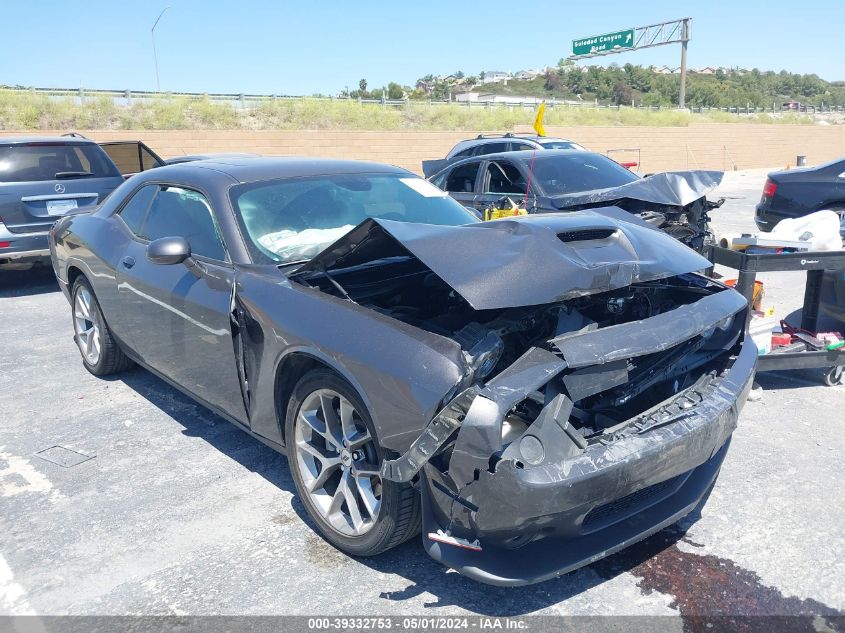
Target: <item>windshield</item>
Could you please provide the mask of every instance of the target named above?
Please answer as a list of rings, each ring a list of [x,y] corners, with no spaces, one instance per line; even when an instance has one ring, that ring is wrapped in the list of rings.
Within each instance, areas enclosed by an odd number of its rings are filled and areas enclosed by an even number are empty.
[[[0,145],[0,182],[23,182],[46,181],[64,178],[85,177],[120,177],[119,173],[100,147],[93,143],[83,144],[70,144],[43,142],[35,142],[22,145]]]
[[[546,142],[541,142],[541,146],[546,149],[570,149],[586,151],[585,148],[577,143],[566,141],[548,141]]]
[[[353,174],[277,180],[243,184],[233,187],[230,194],[233,206],[253,255],[260,261],[291,263],[312,258],[367,218],[374,218],[440,225],[459,225],[477,222],[477,218],[438,188],[419,177],[388,174]]]
[[[568,194],[615,187],[638,180],[638,176],[609,158],[596,154],[585,152],[563,153],[545,156],[538,152],[533,170],[533,177],[545,194],[549,196]]]

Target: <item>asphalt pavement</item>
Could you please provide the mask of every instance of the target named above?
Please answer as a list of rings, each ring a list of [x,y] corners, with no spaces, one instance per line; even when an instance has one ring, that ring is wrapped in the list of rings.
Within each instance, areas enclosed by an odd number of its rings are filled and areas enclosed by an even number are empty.
[[[105,381],[86,373],[72,340],[70,310],[49,269],[0,272],[0,601],[0,614],[415,614],[436,615],[468,613],[496,616],[536,614],[622,615],[769,614],[805,615],[807,631],[815,626],[812,616],[845,612],[845,494],[845,386],[824,387],[819,370],[761,376],[762,398],[746,405],[717,485],[702,512],[623,552],[553,581],[525,588],[497,588],[478,584],[442,567],[427,557],[416,539],[378,558],[353,560],[319,538],[296,496],[286,459],[225,422],[143,370],[137,369]],[[726,205],[712,214],[718,232],[753,231],[752,213],[766,172],[730,172],[717,194],[727,197]],[[763,276],[769,301],[784,315],[799,308],[803,295],[802,274]]]

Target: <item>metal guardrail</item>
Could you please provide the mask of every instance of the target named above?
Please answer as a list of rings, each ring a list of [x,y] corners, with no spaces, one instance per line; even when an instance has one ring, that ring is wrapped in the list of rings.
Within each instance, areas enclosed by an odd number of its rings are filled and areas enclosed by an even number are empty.
[[[0,90],[42,95],[51,98],[69,98],[81,103],[92,98],[109,98],[119,105],[130,105],[134,102],[152,99],[187,98],[228,104],[236,107],[247,108],[269,101],[352,101],[364,105],[380,105],[384,107],[403,107],[409,105],[455,105],[472,108],[521,107],[525,109],[537,108],[536,96],[530,100],[508,99],[506,95],[499,95],[500,101],[458,101],[454,99],[435,100],[403,99],[365,99],[341,97],[274,94],[228,93],[160,92],[153,91],[124,89],[48,88],[9,86],[0,86]],[[822,104],[818,106],[804,106],[802,110],[784,109],[774,102],[772,107],[738,106],[693,106],[688,109],[695,113],[724,112],[734,114],[783,113],[787,112],[806,113],[845,112],[845,104]],[[653,111],[676,110],[675,106],[635,104],[627,105],[601,104],[596,101],[575,101],[550,98],[545,100],[547,108],[632,109]]]

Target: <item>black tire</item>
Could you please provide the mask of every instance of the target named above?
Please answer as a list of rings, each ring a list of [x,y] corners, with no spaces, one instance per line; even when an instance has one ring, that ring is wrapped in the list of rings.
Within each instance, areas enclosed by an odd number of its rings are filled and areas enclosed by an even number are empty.
[[[345,553],[355,556],[373,556],[395,547],[419,533],[421,518],[419,493],[410,485],[385,480],[381,480],[381,502],[378,516],[373,525],[365,534],[358,536],[343,535],[328,522],[314,504],[305,486],[297,459],[295,424],[301,407],[308,397],[318,390],[331,390],[339,394],[351,403],[368,429],[374,444],[379,467],[386,457],[392,457],[379,443],[367,408],[355,389],[335,373],[327,369],[321,368],[310,371],[302,377],[295,387],[286,410],[285,434],[289,464],[298,495],[308,513],[326,540]]]
[[[845,366],[835,366],[826,371],[823,378],[825,385],[829,386],[833,386],[845,384]]]
[[[71,293],[71,302],[72,318],[75,322],[74,313],[78,294],[84,290],[90,294],[90,311],[92,319],[95,319],[99,328],[100,353],[96,362],[91,362],[80,349],[82,359],[84,367],[92,374],[99,377],[114,374],[131,368],[134,364],[132,360],[128,358],[112,335],[90,283],[84,276],[80,275],[73,283]],[[78,336],[74,328],[75,334],[74,338],[78,345]]]

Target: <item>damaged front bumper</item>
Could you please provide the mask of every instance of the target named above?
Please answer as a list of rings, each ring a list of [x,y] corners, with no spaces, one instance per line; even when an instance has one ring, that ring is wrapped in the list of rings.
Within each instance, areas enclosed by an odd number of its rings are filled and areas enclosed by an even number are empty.
[[[639,414],[598,441],[587,442],[569,423],[573,403],[562,393],[548,399],[540,415],[519,438],[502,450],[501,431],[506,414],[520,401],[585,355],[583,345],[568,345],[564,339],[557,348],[569,351],[568,358],[535,347],[483,388],[471,387],[452,400],[402,458],[383,464],[382,477],[407,482],[418,474],[423,503],[423,544],[428,553],[443,564],[477,580],[502,586],[523,585],[550,579],[607,556],[679,520],[704,499],[714,483],[752,382],[757,358],[755,345],[742,343],[728,367],[717,376],[699,381],[652,409]],[[621,351],[592,348],[591,356],[609,365],[617,354],[638,353],[631,349]],[[673,337],[680,339],[710,324],[701,321],[686,332],[676,325]],[[454,439],[449,456],[437,455],[447,438]],[[728,303],[740,303],[726,296],[719,299],[724,310],[736,312]],[[601,337],[586,335],[580,343],[601,342]]]

